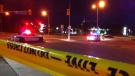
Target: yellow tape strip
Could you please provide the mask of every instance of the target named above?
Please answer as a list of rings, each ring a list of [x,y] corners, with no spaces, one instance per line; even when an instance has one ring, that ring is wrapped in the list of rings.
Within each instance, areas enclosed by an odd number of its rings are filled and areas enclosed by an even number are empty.
[[[15,42],[6,40],[0,40],[0,45],[1,50],[0,51],[0,55],[2,55],[11,59],[19,62],[32,67],[34,68],[42,71],[53,75],[56,76],[135,76],[135,65],[124,63],[108,60],[95,57],[89,56],[85,56],[71,53],[61,52],[63,51],[54,50],[42,47],[29,45],[24,43]]]

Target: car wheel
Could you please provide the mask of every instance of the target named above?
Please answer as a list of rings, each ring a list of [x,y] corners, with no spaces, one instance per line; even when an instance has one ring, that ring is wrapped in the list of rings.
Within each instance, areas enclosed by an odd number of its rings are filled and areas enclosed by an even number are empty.
[[[43,42],[43,38],[41,38],[43,37],[39,38],[39,42]]]
[[[98,41],[100,42],[101,41],[99,37]]]
[[[100,42],[100,39],[96,39],[95,41],[98,42]]]
[[[20,38],[19,41],[19,42],[23,42],[21,43],[25,42],[24,38]]]

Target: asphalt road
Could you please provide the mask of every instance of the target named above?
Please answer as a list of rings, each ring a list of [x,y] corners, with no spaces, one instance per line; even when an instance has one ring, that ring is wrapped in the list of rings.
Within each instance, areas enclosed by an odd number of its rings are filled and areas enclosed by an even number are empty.
[[[71,36],[70,40],[67,40],[68,37],[67,36],[61,37],[63,36],[56,36],[48,35],[43,36],[45,37],[45,41],[42,43],[30,43],[30,44],[38,46],[42,46],[46,48],[49,48],[62,51],[74,53],[84,55],[88,55],[102,58],[112,60],[118,61],[126,63],[135,64],[134,57],[135,59],[135,46],[134,48],[135,42],[130,40],[132,39],[131,38],[125,37],[105,38],[107,39],[100,41],[102,42],[91,42],[86,40],[86,36]]]

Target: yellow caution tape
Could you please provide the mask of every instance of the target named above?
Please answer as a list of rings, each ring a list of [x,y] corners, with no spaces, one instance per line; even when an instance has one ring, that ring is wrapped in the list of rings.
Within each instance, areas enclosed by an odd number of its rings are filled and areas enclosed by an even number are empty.
[[[60,51],[56,50],[54,50],[42,47],[29,45],[24,43],[15,42],[7,40],[0,40],[0,55],[4,56],[11,59],[19,62],[37,69],[47,73],[51,74],[55,76],[135,76],[135,65],[119,62],[108,60],[91,56],[86,56],[70,53]]]

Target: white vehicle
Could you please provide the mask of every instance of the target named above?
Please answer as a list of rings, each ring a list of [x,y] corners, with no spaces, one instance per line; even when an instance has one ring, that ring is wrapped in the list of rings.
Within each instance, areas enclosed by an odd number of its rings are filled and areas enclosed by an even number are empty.
[[[87,40],[90,41],[95,41],[99,42],[101,40],[100,35],[100,30],[95,28],[91,28],[93,29],[90,29],[90,32],[87,36]]]
[[[17,35],[11,36],[11,40],[19,42],[30,42],[34,41],[43,42],[44,41],[44,37],[40,35],[32,34],[31,33],[29,30],[26,30],[26,31],[19,35]]]
[[[87,38],[88,41],[100,41],[100,35],[88,35]]]

